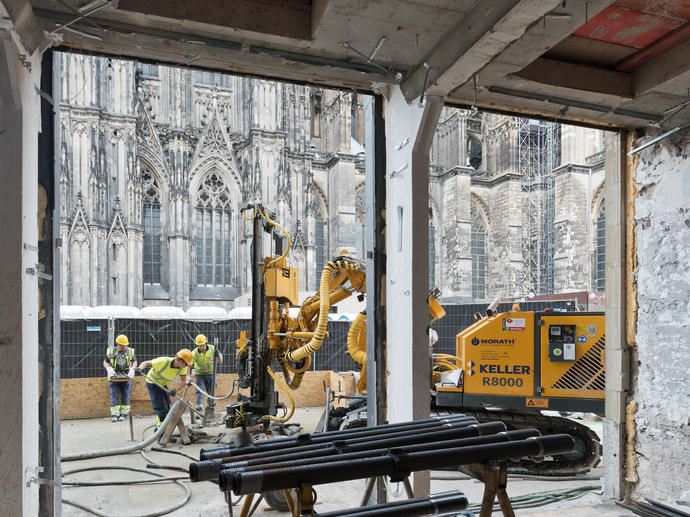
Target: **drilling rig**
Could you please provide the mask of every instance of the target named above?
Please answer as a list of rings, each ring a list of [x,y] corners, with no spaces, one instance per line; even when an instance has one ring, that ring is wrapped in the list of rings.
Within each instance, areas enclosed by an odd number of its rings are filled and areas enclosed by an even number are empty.
[[[225,421],[227,427],[247,427],[261,425],[267,431],[272,422],[284,425],[294,414],[294,402],[290,391],[299,388],[305,373],[310,367],[313,355],[328,336],[327,327],[329,310],[332,305],[354,294],[362,301],[366,288],[366,276],[363,262],[344,254],[332,259],[322,271],[317,293],[298,304],[299,282],[298,270],[288,266],[286,259],[291,245],[289,235],[283,226],[273,220],[274,214],[261,205],[255,204],[243,208],[243,216],[253,223],[252,263],[252,315],[250,332],[242,332],[236,346],[236,356],[238,360],[238,380],[240,388],[250,388],[249,396],[240,395],[236,403],[227,406]],[[265,233],[273,236],[271,247],[275,248],[271,256],[263,256]],[[279,404],[276,383],[288,399],[288,407]],[[286,237],[286,248],[282,251],[282,240],[274,233],[278,228]],[[275,367],[280,366],[284,381],[275,375]],[[298,307],[299,311],[295,317],[291,316],[291,309]],[[279,408],[284,410],[282,416],[277,416]]]

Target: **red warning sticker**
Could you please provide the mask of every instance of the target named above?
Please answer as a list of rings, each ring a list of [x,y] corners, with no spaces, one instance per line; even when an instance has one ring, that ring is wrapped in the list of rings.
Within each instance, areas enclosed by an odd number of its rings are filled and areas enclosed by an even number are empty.
[[[524,331],[526,327],[526,318],[503,318],[503,331]]]

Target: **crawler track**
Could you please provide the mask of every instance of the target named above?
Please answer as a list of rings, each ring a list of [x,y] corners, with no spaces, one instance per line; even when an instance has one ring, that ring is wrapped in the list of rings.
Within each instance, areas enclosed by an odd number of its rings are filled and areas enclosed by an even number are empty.
[[[602,451],[602,447],[598,436],[589,427],[567,418],[543,415],[535,412],[526,412],[469,408],[460,408],[456,411],[450,411],[446,408],[432,407],[431,415],[442,416],[459,413],[475,417],[479,422],[496,421],[503,421],[509,430],[527,428],[536,428],[543,435],[566,433],[574,437],[577,444],[577,449],[573,454],[542,458],[540,462],[521,459],[509,462],[509,472],[535,475],[558,476],[576,475],[586,473],[599,464]]]

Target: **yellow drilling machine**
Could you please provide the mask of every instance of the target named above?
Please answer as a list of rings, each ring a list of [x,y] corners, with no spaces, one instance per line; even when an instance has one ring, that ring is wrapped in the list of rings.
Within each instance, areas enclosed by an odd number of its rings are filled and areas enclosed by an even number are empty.
[[[501,420],[513,429],[535,427],[544,434],[568,433],[576,439],[576,449],[570,454],[548,458],[541,462],[519,461],[511,465],[512,470],[551,475],[569,475],[585,472],[598,464],[602,448],[597,435],[585,424],[552,414],[544,415],[541,410],[604,414],[605,374],[604,354],[605,344],[604,314],[595,312],[563,311],[524,312],[515,304],[513,312],[495,313],[496,302],[486,310],[486,314],[456,336],[456,356],[434,354],[434,392],[436,411],[455,411],[474,416],[480,421]]]
[[[251,332],[242,332],[237,342],[238,376],[240,388],[250,388],[249,396],[240,395],[237,402],[227,407],[226,426],[244,428],[261,424],[267,431],[272,421],[279,424],[288,422],[294,412],[294,403],[290,391],[299,388],[305,372],[310,368],[312,355],[319,349],[328,335],[327,326],[330,306],[354,294],[363,297],[366,290],[364,266],[362,262],[345,255],[334,258],[326,266],[321,274],[320,289],[317,293],[298,304],[298,271],[288,266],[286,260],[290,247],[289,233],[273,219],[274,215],[262,205],[250,205],[243,210],[244,217],[253,222],[253,267]],[[282,251],[282,239],[272,238],[272,246],[276,248],[270,257],[263,256],[264,232],[273,235],[276,228],[281,230],[287,241],[286,250]],[[279,404],[275,384],[285,393],[289,406],[286,408]],[[273,369],[277,364],[282,370],[284,381],[277,377]],[[300,306],[296,317],[291,316],[290,308]],[[285,410],[279,417],[278,412],[281,407]]]

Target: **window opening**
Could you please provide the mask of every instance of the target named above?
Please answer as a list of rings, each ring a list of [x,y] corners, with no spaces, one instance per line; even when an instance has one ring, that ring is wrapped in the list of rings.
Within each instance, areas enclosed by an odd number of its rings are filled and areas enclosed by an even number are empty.
[[[143,175],[144,186],[143,207],[144,242],[143,243],[143,280],[145,284],[160,284],[161,280],[161,239],[160,216],[160,190],[149,170],[144,170]]]
[[[231,228],[231,214],[229,193],[227,187],[218,174],[214,172],[208,175],[199,188],[196,211],[196,284],[210,286],[226,286],[231,284],[230,242]]]

